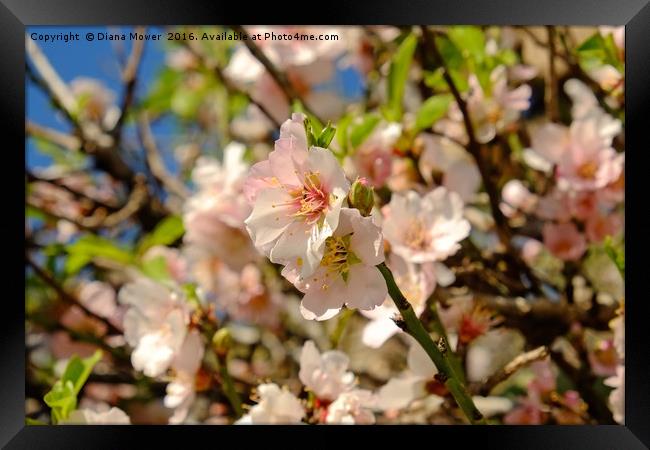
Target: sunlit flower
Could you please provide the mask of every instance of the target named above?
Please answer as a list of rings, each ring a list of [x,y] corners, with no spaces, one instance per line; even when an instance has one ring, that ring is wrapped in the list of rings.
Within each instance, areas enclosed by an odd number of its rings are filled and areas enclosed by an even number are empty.
[[[604,384],[615,389],[609,394],[609,403],[614,415],[614,420],[622,425],[625,420],[625,367],[622,365],[618,365],[616,371],[616,375],[608,378],[604,382]]]
[[[371,185],[378,188],[384,185],[392,173],[393,151],[394,146],[402,131],[401,125],[396,123],[382,123],[377,125],[373,131],[344,163],[348,177],[351,179],[358,177],[362,177],[368,180]]]
[[[188,334],[171,364],[171,368],[173,372],[173,377],[172,382],[167,385],[164,403],[167,408],[174,408],[174,413],[169,420],[169,424],[175,424],[182,423],[187,416],[189,409],[195,398],[195,382],[196,374],[200,367],[204,352],[204,345],[198,330],[192,330]]]
[[[376,399],[371,391],[359,389],[341,393],[335,401],[328,406],[325,423],[330,424],[346,424],[351,425],[355,424],[360,425],[375,424],[375,416],[371,409],[376,403]]]
[[[403,195],[399,194],[393,195],[390,202],[382,211],[385,217],[384,226],[384,236],[391,246],[392,251],[401,256],[408,261],[419,263],[443,260],[457,252],[460,248],[459,242],[468,236],[470,231],[470,224],[463,216],[463,202],[459,195],[443,187],[439,187],[422,197],[414,191],[410,191]]]
[[[565,91],[571,96],[574,103],[572,112],[573,121],[569,127],[553,123],[544,124],[531,133],[532,149],[550,162],[557,165],[556,173],[559,187],[564,190],[592,190],[601,188],[618,179],[623,170],[624,156],[612,148],[612,140],[622,130],[620,121],[611,117],[598,107],[594,95],[579,80],[571,79],[565,83]]]
[[[501,322],[501,318],[488,308],[476,301],[471,297],[456,297],[450,301],[450,306],[446,308],[440,308],[438,311],[439,316],[447,331],[456,334],[459,343],[466,345],[479,336],[481,336]]]
[[[245,415],[234,424],[300,424],[305,414],[305,410],[300,400],[287,390],[280,388],[278,385],[271,383],[259,385],[256,389],[257,396],[259,397],[258,403],[250,409],[249,413]]]
[[[424,180],[431,185],[441,185],[454,192],[458,193],[464,201],[471,201],[481,183],[481,178],[477,166],[465,148],[447,137],[422,133],[417,139],[418,144],[424,146],[418,162],[418,166]]]
[[[134,369],[143,371],[146,376],[155,377],[163,374],[168,368],[180,350],[187,334],[187,326],[189,322],[189,305],[181,294],[163,285],[146,278],[141,278],[136,281],[128,284],[121,289],[118,296],[120,303],[130,306],[124,317],[125,340],[134,348],[131,359]]]
[[[253,166],[246,183],[248,196],[255,199],[253,210],[245,223],[256,247],[267,255],[272,262],[299,267],[300,274],[306,277],[315,271],[325,252],[325,242],[335,231],[339,225],[339,216],[350,185],[336,159],[329,150],[316,147],[307,148],[302,114],[294,114],[292,118],[283,124],[280,138],[276,142],[274,151],[269,154],[269,159]]]
[[[321,400],[332,401],[339,397],[342,393],[350,390],[355,385],[355,376],[352,372],[348,371],[349,359],[346,354],[336,350],[324,352],[322,355],[316,347],[313,341],[306,341],[303,347],[300,358],[300,368],[299,377],[303,384],[309,389]]]
[[[296,264],[288,264],[281,273],[305,294],[300,305],[301,312],[307,320],[325,320],[335,316],[343,306],[365,310],[370,310],[382,304],[387,294],[386,284],[376,266],[384,261],[382,238],[380,230],[371,217],[362,217],[357,209],[342,208],[340,221],[336,230],[325,242],[323,256],[315,271],[310,275],[304,277],[300,275],[300,266]]]

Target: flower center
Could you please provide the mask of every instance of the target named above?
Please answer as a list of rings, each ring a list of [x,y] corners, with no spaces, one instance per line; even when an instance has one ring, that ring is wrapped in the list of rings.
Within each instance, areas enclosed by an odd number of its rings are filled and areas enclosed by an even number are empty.
[[[404,243],[410,248],[416,250],[422,250],[428,248],[430,241],[430,237],[427,229],[423,221],[419,219],[415,219],[410,224],[406,230],[404,236]]]
[[[299,208],[294,216],[302,218],[309,224],[317,222],[320,218],[322,213],[326,210],[329,205],[329,196],[327,192],[324,188],[320,180],[318,172],[310,172],[305,175],[302,189],[296,193],[295,200]]]
[[[577,173],[580,178],[585,179],[592,179],[595,177],[598,167],[594,162],[588,162],[583,164],[577,169]]]
[[[325,242],[325,248],[324,255],[320,264],[327,269],[327,275],[334,275],[334,278],[340,274],[346,282],[347,281],[349,270],[351,266],[360,262],[360,260],[349,248],[351,235],[347,235],[342,237],[336,237],[332,236],[327,238]],[[325,284],[322,288],[326,289]]]

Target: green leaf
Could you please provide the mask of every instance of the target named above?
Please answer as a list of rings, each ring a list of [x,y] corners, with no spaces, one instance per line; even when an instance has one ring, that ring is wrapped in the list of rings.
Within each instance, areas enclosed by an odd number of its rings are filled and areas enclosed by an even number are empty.
[[[169,245],[180,239],[185,232],[183,222],[181,217],[177,215],[173,215],[167,217],[157,224],[154,230],[149,234],[143,237],[138,246],[138,254],[142,254],[152,247],[158,245]]]
[[[453,98],[452,94],[443,94],[431,97],[424,102],[416,114],[416,127],[418,131],[430,128],[434,123],[445,115],[450,104]]]
[[[482,61],[485,55],[485,37],[482,30],[478,27],[474,26],[454,26],[449,29],[448,34],[449,38],[453,43],[461,52],[465,57],[471,57],[478,62]]]
[[[366,138],[370,135],[381,119],[381,117],[373,112],[365,115],[360,123],[351,125],[349,131],[349,135],[350,143],[354,149],[356,148],[364,142]]]
[[[128,264],[132,262],[133,257],[129,250],[119,247],[109,240],[105,238],[91,234],[87,234],[78,239],[77,241],[64,247],[68,254],[64,269],[67,275],[75,274],[95,257],[100,257],[124,264]]]
[[[47,424],[39,420],[26,417],[25,420],[25,424],[31,426],[36,426],[47,425]]]
[[[403,111],[402,106],[402,102],[409,70],[414,54],[416,48],[417,40],[415,35],[409,34],[402,42],[393,56],[389,69],[387,88],[388,90],[388,99],[387,104],[383,109],[384,116],[391,121],[400,121]]]
[[[88,378],[93,368],[102,357],[102,350],[97,350],[92,356],[82,359],[75,355],[70,359],[62,376],[61,380],[66,383],[69,381],[73,383],[75,395],[78,394]]]
[[[148,259],[142,262],[141,267],[142,272],[147,276],[155,280],[166,280],[170,278],[170,274],[167,268],[167,262],[163,256],[159,256],[157,257]]]
[[[334,137],[337,129],[333,127],[329,121],[326,126],[322,131],[316,140],[316,146],[323,148],[328,148],[331,142]]]
[[[64,382],[61,380],[57,381],[49,392],[45,394],[44,401],[51,409],[52,420],[54,424],[62,420],[67,418],[70,412],[76,408],[77,402],[77,398],[74,389],[74,384],[70,381]]]
[[[70,359],[60,380],[57,381],[49,392],[45,394],[44,399],[45,403],[52,409],[52,421],[56,423],[68,417],[69,413],[75,409],[77,404],[77,396],[83,386],[87,380],[93,368],[102,356],[101,350],[97,350],[92,356],[82,359],[75,355]]]
[[[625,257],[624,246],[621,244],[616,245],[610,236],[607,236],[604,242],[604,249],[608,256],[613,261],[620,273],[623,278],[625,278]]]

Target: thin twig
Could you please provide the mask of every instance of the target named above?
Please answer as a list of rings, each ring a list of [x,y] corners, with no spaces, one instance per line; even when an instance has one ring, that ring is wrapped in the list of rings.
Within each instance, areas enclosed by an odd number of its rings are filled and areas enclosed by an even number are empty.
[[[138,134],[145,151],[147,161],[153,175],[160,183],[166,187],[168,191],[176,195],[182,199],[186,199],[189,195],[189,191],[182,182],[168,172],[161,157],[159,149],[151,130],[147,112],[140,113],[137,118],[138,126]]]
[[[121,104],[120,115],[112,131],[113,134],[117,136],[126,118],[128,108],[133,102],[136,84],[137,84],[137,73],[142,57],[145,41],[135,39],[132,49],[122,73],[122,80],[124,84],[124,96]],[[147,28],[143,27],[136,27],[134,32],[140,34],[144,34]]]
[[[546,100],[547,114],[550,121],[554,122],[558,121],[559,117],[558,88],[558,81],[556,67],[556,60],[557,52],[556,47],[555,30],[555,26],[547,26],[549,49],[549,76],[547,85]]]
[[[80,308],[85,314],[98,320],[105,324],[110,335],[111,334],[115,334],[120,335],[124,332],[118,328],[108,320],[96,314],[90,310],[78,299],[73,295],[65,290],[49,273],[42,268],[26,253],[25,256],[27,264],[33,269],[37,276],[38,276],[58,294],[60,298],[70,305],[74,305]]]
[[[536,361],[545,359],[549,354],[549,349],[545,346],[541,346],[519,355],[490,377],[480,388],[480,395],[488,395],[493,388],[502,382],[506,380],[512,375],[520,369]]]
[[[81,142],[78,137],[49,128],[35,123],[26,119],[25,126],[26,133],[36,138],[44,139],[68,150],[73,151],[77,151],[81,149]]]
[[[289,101],[292,102],[296,100],[299,101],[306,112],[317,119],[322,123],[324,123],[322,119],[311,109],[302,96],[294,87],[285,74],[277,68],[257,45],[257,44],[250,39],[248,39],[243,41],[246,46],[255,58],[262,64],[284,93]],[[247,33],[245,29],[241,26],[233,26],[233,30],[236,32]]]
[[[426,26],[421,26],[425,46],[431,51],[437,65],[442,68],[443,77],[451,92],[461,112],[466,133],[468,137],[468,144],[467,149],[474,159],[481,175],[485,189],[489,199],[498,237],[512,259],[515,265],[531,284],[531,288],[536,291],[538,290],[536,277],[532,273],[530,269],[521,258],[518,252],[514,247],[511,240],[513,234],[507,221],[500,208],[500,196],[499,191],[491,176],[487,161],[483,158],[480,144],[476,139],[474,129],[466,103],[451,76],[443,58],[438,49],[434,38],[430,34]]]
[[[136,182],[126,204],[118,210],[112,213],[108,214],[105,208],[99,207],[92,216],[77,218],[61,215],[31,201],[27,200],[26,204],[57,220],[66,220],[85,230],[93,231],[103,227],[112,227],[128,219],[141,209],[146,203],[148,196],[148,192],[143,175],[136,175]]]
[[[186,41],[185,44],[188,50],[203,62],[203,64],[207,69],[212,71],[221,84],[226,88],[226,90],[234,94],[246,97],[248,101],[256,106],[276,128],[280,128],[281,124],[264,105],[255,99],[247,92],[234,85],[223,73],[217,62],[210,58],[201,51],[200,47],[196,41]]]

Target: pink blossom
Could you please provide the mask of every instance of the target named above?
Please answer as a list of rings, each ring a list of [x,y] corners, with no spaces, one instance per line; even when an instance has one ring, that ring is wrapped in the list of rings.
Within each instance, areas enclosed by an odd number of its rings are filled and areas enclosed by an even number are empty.
[[[301,275],[306,277],[316,270],[325,251],[325,242],[335,231],[339,224],[339,216],[347,195],[350,185],[336,159],[329,150],[316,147],[307,148],[302,114],[294,114],[292,118],[283,124],[280,138],[276,142],[274,151],[269,154],[269,159],[253,166],[246,183],[248,196],[255,199],[252,214],[244,221],[257,249],[267,255],[272,262],[299,267]]]
[[[323,254],[319,264],[311,275],[302,276],[298,265],[287,265],[281,273],[290,281],[295,284],[296,288],[305,294],[301,303],[301,313],[308,320],[323,320],[331,318],[345,305],[362,310],[371,310],[383,303],[387,294],[386,284],[376,266],[384,261],[383,246],[381,231],[373,222],[372,217],[362,217],[357,209],[342,208],[341,219],[335,232],[325,242]]]
[[[555,224],[551,223],[545,223],[542,231],[544,243],[551,253],[557,257],[565,261],[578,260],[583,255],[586,250],[586,240],[584,235],[578,231],[577,227],[572,223]]]
[[[443,260],[457,252],[460,248],[459,242],[470,234],[470,224],[463,216],[463,202],[459,195],[443,187],[439,187],[422,197],[414,191],[410,191],[405,194],[394,194],[390,202],[382,211],[385,217],[384,226],[384,236],[391,246],[393,252],[401,256],[408,261],[416,263],[439,261]]]
[[[417,138],[423,149],[418,162],[419,171],[426,182],[433,185],[441,185],[454,192],[458,193],[465,202],[471,201],[479,188],[481,183],[481,178],[477,167],[466,149],[447,137],[422,133]]]

